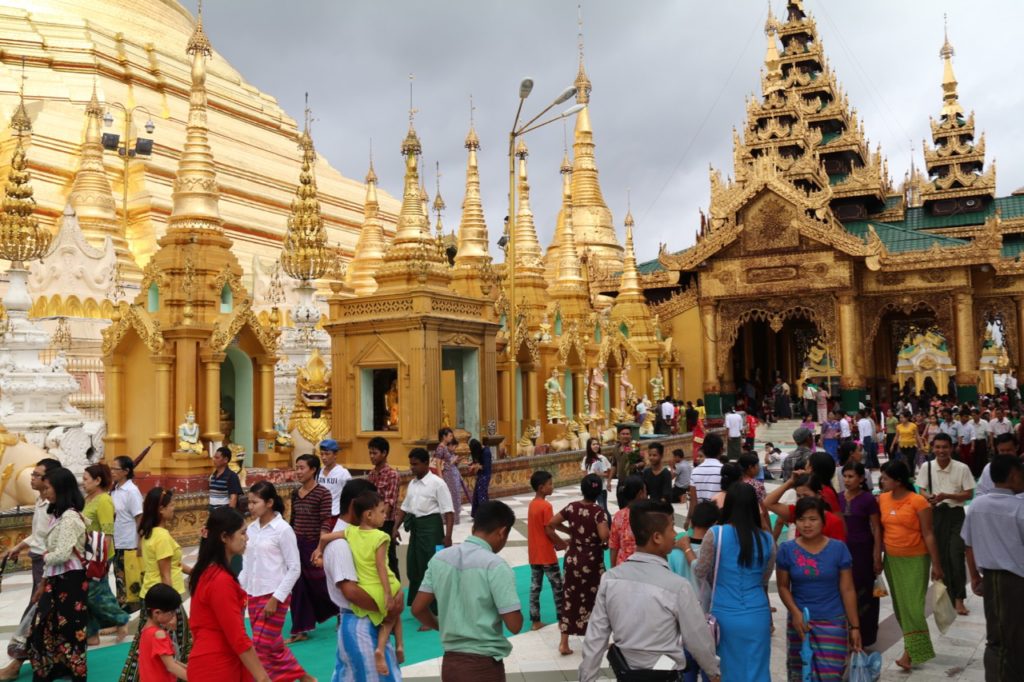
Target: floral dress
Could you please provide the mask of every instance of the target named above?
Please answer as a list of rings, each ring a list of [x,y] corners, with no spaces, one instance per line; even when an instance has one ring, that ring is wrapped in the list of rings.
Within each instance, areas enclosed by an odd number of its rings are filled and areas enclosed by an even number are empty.
[[[458,461],[457,455],[446,446],[440,444],[435,448],[434,458],[444,463],[443,470],[441,476],[447,485],[451,495],[454,509],[454,524],[459,524],[461,507],[464,500],[463,496],[469,497],[468,489],[457,465]]]
[[[86,652],[87,601],[88,581],[80,558],[84,551],[86,529],[84,519],[78,511],[69,508],[58,518],[51,520],[44,557],[44,590],[37,607],[28,641],[28,653],[36,682],[69,678],[74,682],[86,682],[87,675]]]
[[[565,634],[581,636],[585,634],[590,615],[594,605],[599,585],[605,569],[603,544],[598,534],[598,525],[608,523],[608,515],[598,504],[575,500],[559,512],[570,531],[569,544],[564,561],[564,601],[560,623],[560,631]]]

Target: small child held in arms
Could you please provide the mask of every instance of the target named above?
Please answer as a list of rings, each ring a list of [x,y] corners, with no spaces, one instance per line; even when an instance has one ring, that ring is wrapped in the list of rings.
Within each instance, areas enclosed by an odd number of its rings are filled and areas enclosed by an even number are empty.
[[[169,633],[176,626],[176,613],[182,602],[181,597],[172,587],[162,583],[158,583],[147,591],[144,601],[146,614],[146,620],[139,643],[138,662],[139,679],[144,682],[175,682],[179,680],[187,680],[186,666],[175,658],[175,648]]]
[[[544,627],[540,613],[540,594],[542,589],[544,576],[546,575],[553,591],[557,616],[561,617],[563,597],[563,580],[555,550],[565,549],[568,545],[548,525],[554,515],[552,505],[546,499],[553,491],[553,477],[548,471],[538,470],[531,475],[530,484],[536,494],[528,509],[528,558],[531,570],[531,582],[529,606],[531,624],[531,629],[536,630]]]
[[[378,607],[376,611],[369,612],[352,603],[351,608],[357,616],[367,616],[379,628],[375,659],[377,672],[383,676],[389,673],[386,657],[386,647],[389,636],[394,632],[396,657],[399,663],[404,662],[404,643],[400,616],[388,616],[388,605],[395,598],[401,604],[403,597],[400,582],[388,566],[388,549],[391,539],[389,535],[380,530],[387,518],[386,507],[376,492],[365,492],[352,502],[353,513],[359,521],[359,525],[350,525],[344,530],[324,535],[321,540],[323,546],[336,539],[345,539],[351,549],[358,579],[358,585],[374,599]]]

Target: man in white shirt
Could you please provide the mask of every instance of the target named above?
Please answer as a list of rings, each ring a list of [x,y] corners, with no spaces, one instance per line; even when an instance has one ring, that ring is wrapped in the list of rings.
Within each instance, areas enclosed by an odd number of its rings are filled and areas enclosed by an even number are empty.
[[[131,613],[141,608],[140,585],[139,576],[133,576],[133,584],[128,586],[126,578],[126,556],[135,553],[139,540],[138,529],[143,509],[143,497],[133,480],[135,464],[133,458],[126,456],[117,456],[110,464],[113,487],[110,493],[115,508],[114,529],[114,558],[113,563],[118,603],[125,612]]]
[[[328,439],[320,442],[320,455],[322,466],[317,478],[317,483],[323,486],[332,494],[332,514],[336,519],[340,514],[340,507],[339,502],[341,492],[345,485],[352,477],[350,472],[343,466],[337,463],[337,457],[339,445],[335,439]]]
[[[690,487],[688,493],[688,510],[686,522],[683,528],[688,529],[691,523],[693,513],[698,503],[706,500],[710,500],[713,495],[721,491],[721,475],[722,463],[720,459],[723,447],[722,437],[715,433],[708,433],[701,448],[704,455],[704,461],[692,470],[690,477]]]
[[[966,570],[965,547],[961,534],[965,516],[964,503],[973,496],[975,481],[967,465],[952,459],[952,442],[950,437],[940,433],[935,436],[932,442],[933,460],[922,466],[917,475],[916,484],[932,506],[934,536],[949,596],[958,614],[969,615],[964,603],[966,596]]]
[[[991,445],[991,430],[989,421],[982,417],[978,408],[973,408],[971,415],[972,419],[971,423],[974,430],[974,440],[973,455],[970,468],[973,475],[977,477],[988,462],[989,452]]]
[[[867,410],[861,410],[858,414],[857,429],[860,442],[865,455],[866,461],[877,465],[877,443],[875,429],[875,424]],[[868,468],[876,468],[869,465]]]
[[[1012,433],[1004,433],[994,437],[994,452],[993,457],[1000,455],[1018,456],[1018,442],[1016,436]],[[991,493],[996,487],[991,476],[991,461],[985,465],[978,482],[975,491],[975,498]]]
[[[840,442],[848,442],[852,437],[852,432],[850,419],[846,413],[841,411],[839,414]]]
[[[407,486],[406,495],[396,515],[392,542],[399,538],[399,529],[405,524],[410,533],[408,548],[406,573],[409,582],[408,601],[410,606],[418,591],[429,561],[435,553],[438,545],[451,547],[454,518],[454,510],[451,493],[443,479],[429,471],[429,454],[425,448],[413,448],[409,454],[410,468],[414,476]]]
[[[966,463],[969,467],[973,469],[973,465],[975,432],[974,425],[970,420],[968,410],[963,410],[960,415],[961,421],[957,431],[960,461]]]
[[[737,461],[742,451],[742,434],[744,421],[741,415],[736,411],[735,407],[731,407],[729,412],[725,417],[724,423],[727,430],[728,440],[727,454],[730,461]]]
[[[1002,408],[996,407],[994,410],[994,417],[989,423],[990,431],[993,439],[1004,433],[1011,433],[1013,430],[1013,423],[1006,417]]]
[[[338,682],[381,682],[401,679],[395,654],[393,640],[389,638],[386,651],[386,659],[391,672],[387,675],[379,675],[374,665],[374,652],[377,645],[378,629],[367,616],[363,617],[355,615],[351,608],[352,603],[368,611],[375,611],[377,607],[373,598],[358,586],[358,578],[351,551],[346,540],[340,539],[329,543],[323,553],[323,567],[326,575],[328,595],[340,611],[334,680]],[[353,516],[351,505],[354,500],[363,493],[375,490],[373,484],[364,479],[353,479],[346,484],[338,500],[344,511],[333,529],[339,532],[357,521]],[[389,613],[399,613],[402,605],[397,598],[389,606]]]

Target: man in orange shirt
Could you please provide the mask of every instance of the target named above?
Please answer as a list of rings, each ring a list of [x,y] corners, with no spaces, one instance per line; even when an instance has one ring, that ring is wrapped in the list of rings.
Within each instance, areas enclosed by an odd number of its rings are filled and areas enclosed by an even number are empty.
[[[528,508],[528,559],[531,569],[531,583],[529,609],[532,631],[544,627],[540,614],[540,595],[545,574],[553,591],[557,616],[561,618],[563,597],[563,581],[555,550],[564,550],[568,545],[548,525],[554,515],[552,506],[546,499],[553,491],[553,477],[549,472],[540,470],[533,473],[530,483],[536,494]]]

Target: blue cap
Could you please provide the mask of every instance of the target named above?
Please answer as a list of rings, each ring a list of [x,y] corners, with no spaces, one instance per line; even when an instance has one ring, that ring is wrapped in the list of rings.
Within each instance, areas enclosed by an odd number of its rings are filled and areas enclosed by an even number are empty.
[[[320,442],[319,449],[331,451],[335,452],[339,451],[340,447],[336,440],[332,439],[327,439]]]

